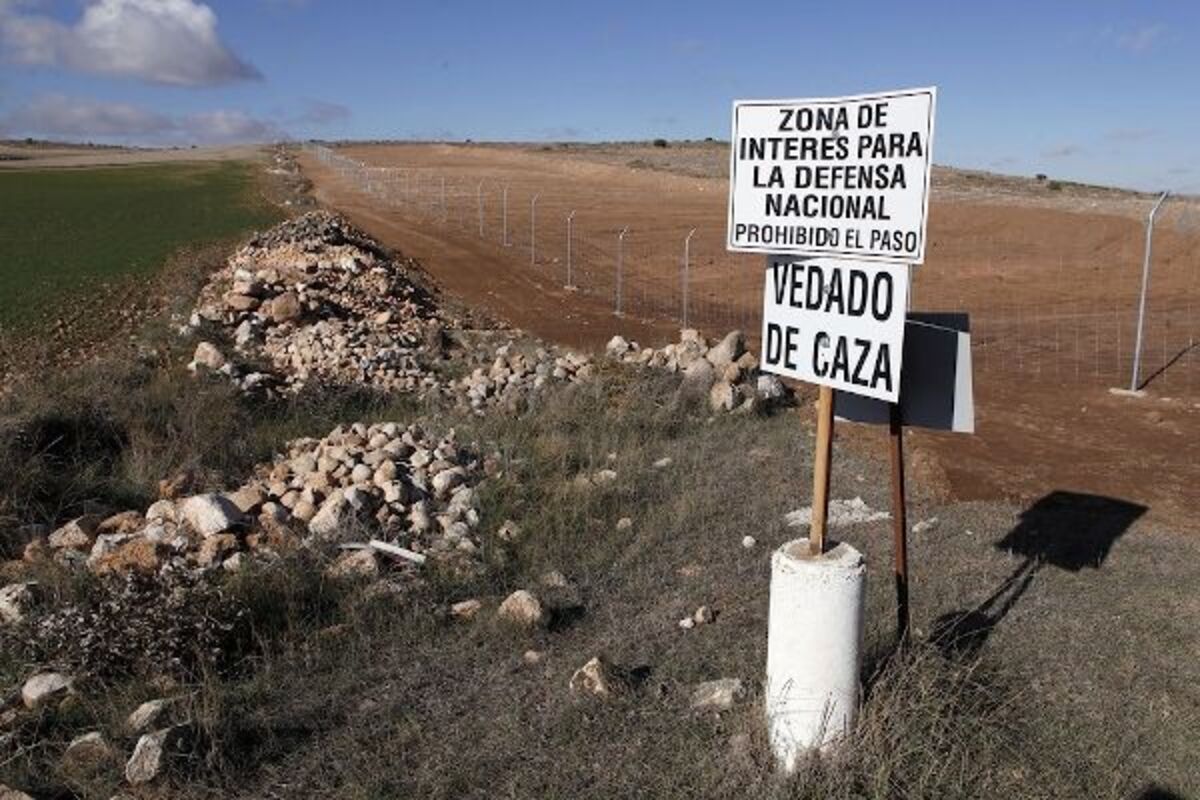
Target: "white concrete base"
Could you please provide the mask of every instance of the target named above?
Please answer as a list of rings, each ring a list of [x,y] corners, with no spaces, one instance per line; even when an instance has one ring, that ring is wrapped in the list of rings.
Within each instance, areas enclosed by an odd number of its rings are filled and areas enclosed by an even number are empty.
[[[867,565],[862,554],[845,543],[835,543],[822,556],[810,556],[806,537],[785,544],[773,554],[770,593],[766,697],[766,711],[769,739],[779,767],[791,773],[804,755],[815,749],[827,748],[852,730],[857,717],[860,694],[859,679]]]

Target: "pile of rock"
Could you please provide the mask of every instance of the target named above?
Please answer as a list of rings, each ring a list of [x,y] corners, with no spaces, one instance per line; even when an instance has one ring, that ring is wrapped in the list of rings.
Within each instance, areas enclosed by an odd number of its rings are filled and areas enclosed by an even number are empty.
[[[595,368],[589,356],[571,350],[560,354],[541,346],[521,349],[512,341],[495,349],[490,365],[476,367],[470,374],[451,384],[448,390],[454,394],[460,403],[478,412],[491,405],[510,409],[549,382],[570,382],[586,380],[594,374]]]
[[[235,253],[204,289],[187,329],[198,328],[206,321],[227,329],[243,357],[269,362],[282,387],[295,391],[314,380],[329,384],[364,384],[387,390],[421,391],[438,383],[424,363],[441,353],[430,353],[440,344],[445,323],[429,296],[413,280],[409,267],[388,259],[379,246],[334,215],[318,210],[287,221],[256,237]],[[202,343],[191,366],[225,372],[245,389],[269,388],[270,376],[261,372],[239,372],[212,343]]]
[[[706,396],[713,411],[748,411],[763,403],[779,402],[788,398],[788,390],[776,376],[758,372],[758,359],[746,349],[744,334],[740,331],[732,331],[712,346],[696,329],[682,329],[679,341],[659,349],[645,348],[620,336],[614,336],[606,345],[606,355],[623,363],[636,364],[683,374],[683,388],[686,393]]]
[[[478,545],[475,533],[479,520],[474,487],[483,475],[481,461],[457,443],[453,431],[438,439],[416,425],[357,423],[338,427],[321,439],[303,438],[290,443],[285,453],[256,469],[253,477],[236,491],[160,500],[143,512],[129,511],[102,519],[91,515],[77,518],[26,548],[26,559],[50,557],[63,564],[85,567],[98,574],[155,573],[167,567],[238,569],[248,553],[274,554],[302,545],[348,537],[375,537],[399,543],[412,552],[440,558],[474,553]]]
[[[463,406],[480,411],[491,406],[510,407],[549,382],[585,379],[593,369],[589,356],[533,345],[521,349],[511,341],[490,352],[472,346],[454,356],[483,364],[462,379],[444,378],[435,367],[447,357],[447,332],[463,326],[437,306],[412,278],[413,265],[390,261],[377,244],[339,218],[325,212],[310,212],[261,234],[235,253],[203,290],[195,313],[182,331],[188,333],[201,329],[207,321],[227,331],[239,358],[232,358],[211,340],[198,343],[189,369],[223,374],[245,392],[294,392],[313,382],[328,385],[365,385],[388,391],[449,396]],[[264,369],[246,368],[245,363],[263,363]]]

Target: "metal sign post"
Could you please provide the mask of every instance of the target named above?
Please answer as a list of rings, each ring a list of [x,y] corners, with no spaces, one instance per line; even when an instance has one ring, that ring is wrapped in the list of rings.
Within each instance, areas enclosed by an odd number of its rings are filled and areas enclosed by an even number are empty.
[[[907,518],[903,444],[903,429],[899,403],[892,403],[889,410],[890,461],[894,552],[893,561],[895,590],[897,601],[897,640],[901,643],[906,643],[910,624],[907,557]]]

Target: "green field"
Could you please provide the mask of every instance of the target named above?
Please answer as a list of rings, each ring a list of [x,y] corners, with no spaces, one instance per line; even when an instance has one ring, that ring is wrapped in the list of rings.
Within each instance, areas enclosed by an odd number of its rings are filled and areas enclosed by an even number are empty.
[[[187,246],[200,245],[230,238],[273,221],[277,215],[254,191],[255,167],[249,163],[228,163],[151,165],[138,167],[0,172],[0,333],[19,331],[88,299],[88,294],[102,285],[145,279],[157,272],[172,254]]]

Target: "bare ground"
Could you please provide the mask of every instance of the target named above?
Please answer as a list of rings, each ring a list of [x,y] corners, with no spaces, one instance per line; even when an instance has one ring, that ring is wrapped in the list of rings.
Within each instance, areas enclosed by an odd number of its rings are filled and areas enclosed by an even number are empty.
[[[1200,351],[1186,346],[1200,306],[1200,240],[1188,225],[1188,207],[1178,212],[1181,224],[1161,232],[1151,305],[1164,327],[1151,332],[1146,374],[1171,360],[1166,338],[1184,343],[1183,357],[1150,386],[1150,398],[1137,400],[1108,395],[1107,387],[1127,385],[1132,327],[1126,315],[1104,309],[1132,308],[1138,282],[1126,265],[1136,264],[1142,243],[1140,221],[1150,199],[1133,193],[1069,185],[1055,191],[1036,181],[939,170],[931,216],[931,256],[918,272],[916,308],[971,310],[974,322],[978,435],[970,437],[917,433],[915,448],[923,479],[961,499],[1034,500],[1054,485],[1140,502],[1152,517],[1181,530],[1196,530],[1200,465],[1186,444],[1200,437]],[[440,224],[437,213],[390,206],[355,189],[347,180],[309,156],[301,158],[319,201],[343,212],[382,241],[420,260],[446,292],[548,339],[597,349],[615,332],[649,343],[664,341],[677,329],[677,256],[667,247],[699,220],[707,233],[696,236],[693,287],[697,297],[733,298],[734,307],[710,317],[713,335],[734,326],[757,332],[758,270],[722,251],[725,184],[717,175],[721,145],[606,147],[461,146],[443,145],[352,146],[344,151],[373,165],[416,166],[450,178],[448,224]],[[538,233],[538,265],[528,265],[528,198],[536,191],[542,226],[559,226],[569,210],[577,210],[577,237],[606,242],[628,220],[636,232],[627,255],[628,282],[649,297],[641,313],[612,316],[611,252],[578,249],[580,283],[593,277],[592,292],[563,290],[560,232]],[[497,248],[497,186],[510,186],[512,247]],[[485,200],[485,238],[476,231],[476,180],[493,191]],[[880,452],[883,434],[869,429],[847,433],[869,452]],[[653,167],[629,166],[630,160],[659,158]],[[1170,320],[1162,312],[1172,303],[1180,304]],[[1048,315],[1071,309],[1065,321]]]

